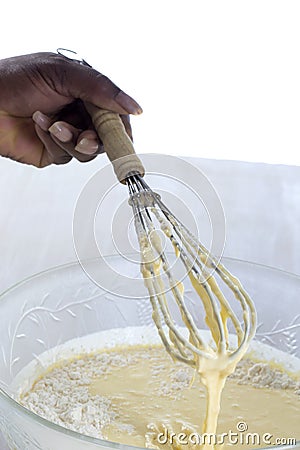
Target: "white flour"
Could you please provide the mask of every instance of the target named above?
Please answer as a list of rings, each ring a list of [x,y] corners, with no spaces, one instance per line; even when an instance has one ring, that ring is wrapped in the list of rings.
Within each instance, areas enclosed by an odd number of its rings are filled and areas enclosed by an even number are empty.
[[[67,363],[62,367],[55,368],[42,378],[35,385],[34,390],[25,395],[20,402],[30,410],[54,423],[73,430],[90,436],[99,438],[103,437],[101,433],[101,429],[113,421],[117,419],[116,414],[111,408],[111,403],[109,399],[96,395],[92,396],[89,392],[88,388],[91,380],[96,377],[106,377],[109,372],[111,367],[123,367],[133,362],[133,358],[131,354],[111,352],[112,353],[101,353],[88,357],[74,360]]]
[[[291,377],[285,372],[279,369],[271,367],[267,362],[261,362],[255,363],[250,359],[246,358],[240,362],[235,371],[229,378],[234,379],[240,384],[250,384],[255,387],[260,388],[285,389],[293,390],[298,395],[300,395],[300,381]]]

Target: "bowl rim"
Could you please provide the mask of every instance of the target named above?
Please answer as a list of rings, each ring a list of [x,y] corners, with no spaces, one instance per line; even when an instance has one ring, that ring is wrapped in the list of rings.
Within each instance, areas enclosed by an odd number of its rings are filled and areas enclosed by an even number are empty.
[[[2,396],[5,401],[22,414],[25,414],[29,419],[33,419],[39,424],[56,432],[65,434],[75,439],[94,444],[100,447],[109,447],[118,450],[145,450],[145,447],[134,446],[85,435],[81,433],[61,426],[48,420],[28,409],[10,396],[0,387],[0,396]],[[78,259],[70,262],[59,265],[53,266],[29,276],[12,285],[0,293],[0,301],[4,299],[6,295],[25,284],[41,276],[64,269],[82,265]],[[300,281],[300,275],[271,266],[255,262],[232,257],[222,256],[221,260],[234,262],[241,264],[251,265],[266,270],[274,271]],[[284,445],[274,446],[271,447],[275,449],[283,449],[288,450],[298,448],[293,445],[290,446]],[[84,261],[90,263],[103,259],[103,257],[94,257]],[[106,258],[116,257],[120,258],[120,254],[109,254],[104,256]],[[87,278],[91,279],[82,267],[81,267]],[[296,440],[296,445],[300,445],[300,440]],[[266,450],[270,447],[263,448],[260,450]]]
[[[46,274],[49,273],[75,266],[81,266],[82,270],[91,281],[94,282],[89,276],[84,269],[79,259],[77,259],[70,262],[48,267],[48,268],[28,276],[13,284],[0,292],[0,302],[3,298],[3,297],[15,289],[28,282]],[[272,271],[277,272],[290,277],[300,280],[300,275],[289,271],[265,264],[260,263],[253,261],[227,256],[221,255],[220,261],[224,260],[227,261],[236,262],[240,264],[244,264],[259,267],[263,269]],[[115,254],[109,254],[99,257],[95,257],[84,260],[85,263],[90,263],[101,260],[105,258],[119,258],[123,255]],[[135,253],[126,253],[127,256],[131,256]]]

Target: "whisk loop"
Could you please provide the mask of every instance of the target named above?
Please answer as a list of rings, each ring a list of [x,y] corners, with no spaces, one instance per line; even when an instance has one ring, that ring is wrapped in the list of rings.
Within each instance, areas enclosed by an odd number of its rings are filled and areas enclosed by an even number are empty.
[[[130,196],[129,203],[133,210],[135,227],[141,251],[141,269],[153,309],[153,318],[164,345],[171,356],[192,366],[197,367],[199,358],[211,359],[227,354],[231,360],[235,360],[243,355],[255,331],[256,323],[256,315],[253,303],[237,278],[233,277],[227,269],[211,255],[208,251],[184,225],[178,220],[162,201],[160,195],[152,191],[143,178],[137,174],[129,176],[126,180]],[[193,286],[202,301],[206,315],[206,322],[211,333],[213,345],[203,339],[192,315],[188,309],[184,300],[184,293],[183,284],[174,279],[169,262],[157,231],[159,228],[171,242],[174,248],[176,255],[182,262]],[[211,270],[227,285],[239,303],[243,313],[240,322],[230,303],[222,292]],[[188,338],[185,337],[170,313],[168,292],[172,293],[180,312],[182,319],[188,330]],[[228,323],[229,319],[233,326],[238,340],[233,347],[229,342]],[[158,229],[155,224],[154,219],[159,225]],[[166,284],[163,279],[162,274],[167,280]]]

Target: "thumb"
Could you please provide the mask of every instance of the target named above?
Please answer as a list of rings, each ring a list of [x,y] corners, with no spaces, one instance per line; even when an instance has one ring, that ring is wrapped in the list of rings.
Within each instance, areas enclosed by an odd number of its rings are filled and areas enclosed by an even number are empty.
[[[142,109],[138,103],[131,97],[124,92],[112,82],[109,78],[90,67],[78,64],[77,62],[67,62],[67,67],[64,68],[64,75],[63,84],[61,87],[63,95],[70,95],[75,98],[80,98],[81,100],[89,102],[101,108],[107,109],[122,114],[133,114],[137,115],[142,113]]]

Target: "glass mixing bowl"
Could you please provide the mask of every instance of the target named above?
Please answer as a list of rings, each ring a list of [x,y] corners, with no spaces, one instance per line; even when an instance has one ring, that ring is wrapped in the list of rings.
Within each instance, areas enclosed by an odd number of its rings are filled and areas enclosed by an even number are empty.
[[[93,271],[102,271],[110,292],[105,291],[94,284],[86,275],[79,263],[75,263],[57,267],[36,275],[21,282],[5,292],[0,297],[0,387],[0,428],[10,449],[31,450],[52,450],[117,449],[128,450],[136,448],[89,437],[67,430],[40,417],[21,406],[11,398],[12,392],[11,383],[20,371],[33,360],[37,360],[42,353],[70,340],[103,330],[143,325],[152,326],[151,308],[147,299],[140,298],[140,283],[136,292],[129,293],[136,299],[119,297],[116,293],[125,287],[116,285],[121,281],[111,276],[109,265],[122,272],[125,260],[118,256],[109,256],[105,262],[98,260],[89,261],[85,266]],[[259,324],[256,339],[266,343],[300,359],[300,319],[299,310],[300,288],[300,278],[288,273],[248,262],[224,258],[224,263],[229,270],[239,278],[254,300],[257,308]],[[295,446],[271,447],[289,449],[300,448],[300,442]],[[136,272],[136,266],[128,264],[126,270]],[[191,292],[189,298],[194,299]]]

